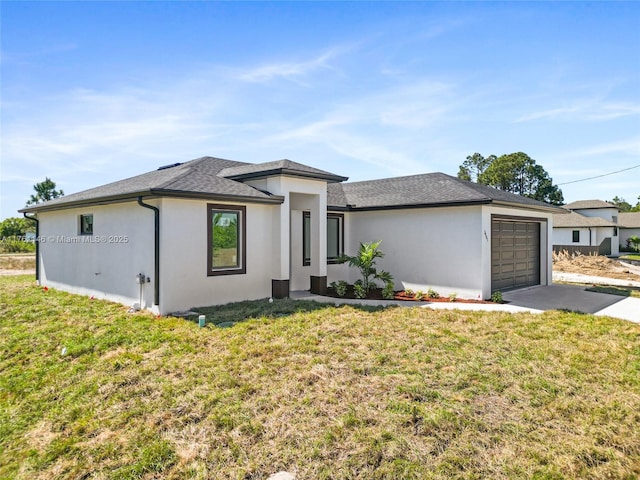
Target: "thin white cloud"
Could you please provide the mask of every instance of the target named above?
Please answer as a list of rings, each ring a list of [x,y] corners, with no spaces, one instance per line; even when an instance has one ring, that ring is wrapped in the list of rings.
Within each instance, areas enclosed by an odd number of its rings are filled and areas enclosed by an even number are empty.
[[[67,43],[63,44],[54,44],[39,50],[23,52],[11,52],[3,49],[0,55],[0,63],[4,66],[9,66],[12,64],[27,64],[35,58],[55,54],[64,53],[78,49],[78,45],[74,43]]]
[[[568,152],[561,156],[565,158],[578,158],[598,156],[605,156],[622,155],[630,157],[640,158],[640,135],[623,140],[594,145]]]
[[[351,50],[354,47],[348,46],[343,47],[334,47],[319,55],[311,59],[297,62],[277,62],[265,64],[236,73],[236,78],[242,81],[252,83],[266,83],[274,80],[281,79],[302,83],[305,77],[319,70],[337,70],[331,61]]]
[[[605,121],[627,116],[640,114],[640,105],[629,103],[618,102],[582,101],[572,105],[534,112],[520,117],[514,122],[518,123],[544,119],[553,119],[587,121]]]

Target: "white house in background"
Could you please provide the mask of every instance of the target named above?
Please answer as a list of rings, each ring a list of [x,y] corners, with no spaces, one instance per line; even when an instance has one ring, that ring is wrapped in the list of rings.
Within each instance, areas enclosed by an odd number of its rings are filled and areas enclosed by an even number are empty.
[[[635,236],[640,237],[640,212],[621,212],[618,218],[620,247],[626,247],[627,240],[631,237]]]
[[[348,183],[344,177],[287,160],[257,164],[203,157],[26,208],[20,211],[38,219],[37,278],[41,285],[139,306],[163,314],[200,306],[271,297],[286,297],[292,289],[325,293],[328,282],[342,280],[354,283],[358,273],[335,260],[344,252],[355,255],[361,242],[382,240],[381,248],[386,255],[378,264],[393,275],[396,289],[426,290],[432,287],[444,295],[455,291],[461,298],[488,298],[493,291],[551,283],[552,216],[557,207],[439,173]]]
[[[619,210],[616,206],[600,200],[583,200],[570,203],[563,207],[570,212],[561,213],[553,215],[553,248],[555,252],[566,250],[572,253],[578,251],[584,254],[595,254],[615,256],[619,255]]]

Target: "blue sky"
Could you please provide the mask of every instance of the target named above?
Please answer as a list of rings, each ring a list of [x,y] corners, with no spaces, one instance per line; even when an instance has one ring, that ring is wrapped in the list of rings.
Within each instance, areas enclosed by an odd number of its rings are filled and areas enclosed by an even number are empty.
[[[287,158],[359,180],[438,171],[454,175],[466,157],[475,152],[498,155],[522,151],[534,158],[560,184],[640,165],[640,3],[636,2],[408,2],[318,2],[48,2],[4,1],[0,3],[2,39],[0,218],[18,215],[35,183],[49,176],[68,194],[149,171],[165,164],[185,161],[207,155],[249,162],[262,162]],[[640,192],[640,167],[598,179],[561,186],[566,201],[621,196],[634,204]]]

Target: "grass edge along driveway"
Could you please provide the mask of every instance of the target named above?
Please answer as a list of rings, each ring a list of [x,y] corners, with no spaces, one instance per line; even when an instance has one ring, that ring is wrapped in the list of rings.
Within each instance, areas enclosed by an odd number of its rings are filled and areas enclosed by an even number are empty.
[[[251,302],[226,307],[240,319],[250,310],[257,316],[223,329],[174,318],[156,318],[148,313],[128,314],[121,305],[36,287],[30,277],[0,277],[0,478],[202,478],[263,479],[280,470],[297,473],[297,479],[600,478],[637,478],[640,466],[640,326],[618,320],[557,311],[538,315],[397,308],[373,310],[312,304]]]

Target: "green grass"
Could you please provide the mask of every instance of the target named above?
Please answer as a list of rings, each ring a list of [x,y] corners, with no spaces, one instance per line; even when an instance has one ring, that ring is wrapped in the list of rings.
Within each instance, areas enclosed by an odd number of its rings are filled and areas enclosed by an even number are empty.
[[[75,478],[264,479],[281,469],[297,473],[299,479],[491,479],[638,478],[640,471],[640,325],[618,320],[557,311],[536,315],[397,308],[376,311],[290,302],[250,302],[208,311],[212,317],[226,309],[235,326],[223,329],[174,318],[157,318],[147,313],[127,314],[124,306],[36,287],[30,277],[0,277],[0,478],[25,479]]]
[[[624,255],[619,257],[620,260],[635,260],[640,261],[640,254],[626,254]]]
[[[640,290],[628,287],[602,286],[593,286],[585,289],[587,291],[615,295],[627,297],[633,297],[640,298]]]

